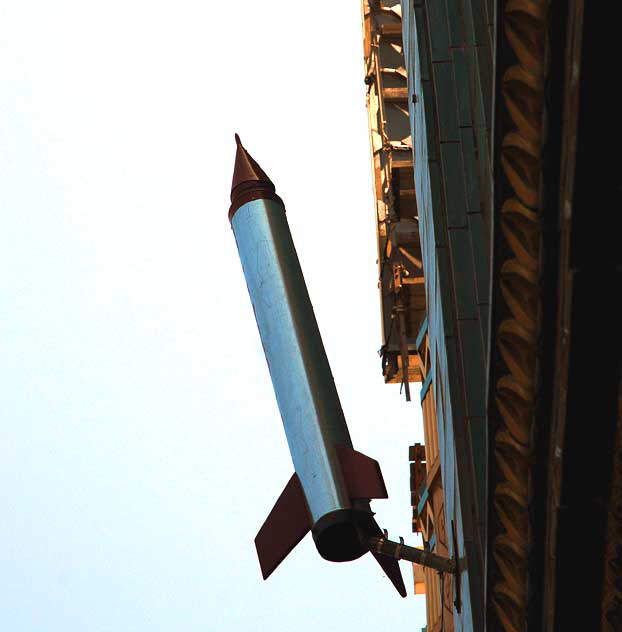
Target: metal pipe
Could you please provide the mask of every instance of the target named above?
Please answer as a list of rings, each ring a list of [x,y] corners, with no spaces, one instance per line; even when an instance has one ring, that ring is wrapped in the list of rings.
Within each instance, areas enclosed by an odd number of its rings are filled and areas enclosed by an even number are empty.
[[[454,560],[443,557],[427,551],[403,544],[403,542],[395,542],[382,537],[371,537],[368,541],[370,550],[382,555],[412,562],[425,567],[431,568],[440,572],[455,573],[456,569],[456,564]]]
[[[405,388],[406,401],[411,402],[409,380],[409,357],[406,339],[406,328],[405,313],[406,309],[400,297],[398,295],[396,310],[398,317],[398,322],[400,351],[402,362],[402,382]]]

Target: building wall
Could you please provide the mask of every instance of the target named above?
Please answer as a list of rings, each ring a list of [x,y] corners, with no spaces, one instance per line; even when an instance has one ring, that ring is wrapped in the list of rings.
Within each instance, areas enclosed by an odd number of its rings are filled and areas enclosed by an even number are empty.
[[[445,515],[450,534],[452,522],[456,529],[457,551],[449,537],[449,554],[461,558],[464,568],[461,574],[461,609],[454,611],[456,630],[483,630],[486,472],[487,459],[485,358],[488,343],[489,279],[490,162],[488,144],[491,113],[492,53],[489,7],[483,0],[417,0],[402,3],[404,53],[409,86],[409,107],[414,159],[414,174],[425,279],[428,329],[442,477],[445,495]]]
[[[378,269],[382,324],[382,340],[381,353],[384,378],[387,383],[402,383],[408,401],[410,397],[409,382],[420,380],[414,343],[425,314],[425,295],[413,176],[412,142],[408,106],[408,87],[403,55],[401,14],[399,0],[386,0],[381,3],[362,0],[366,96],[369,126],[377,236]]]
[[[425,549],[444,557],[449,557],[449,534],[445,514],[445,505],[438,436],[438,429],[429,336],[425,322],[417,341],[418,357],[421,373],[424,379],[420,395],[423,417],[425,446],[416,445],[411,448],[410,457],[414,462],[411,467],[415,476],[411,477],[413,504],[413,528],[422,534]],[[424,575],[426,591],[427,623],[427,632],[452,632],[454,628],[453,607],[454,595],[453,576],[439,573],[429,568],[424,568]]]

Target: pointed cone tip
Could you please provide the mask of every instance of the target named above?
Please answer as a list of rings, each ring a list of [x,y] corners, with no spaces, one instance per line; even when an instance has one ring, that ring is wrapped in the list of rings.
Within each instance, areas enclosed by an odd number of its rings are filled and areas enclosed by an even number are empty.
[[[232,193],[235,188],[245,183],[253,183],[262,182],[273,188],[274,186],[270,179],[259,165],[242,145],[238,135],[236,134],[236,138],[237,148],[232,185]]]
[[[245,203],[254,199],[268,199],[281,200],[276,194],[274,185],[270,179],[241,143],[239,135],[235,133],[237,147],[231,191],[231,206],[229,210],[229,219],[231,220],[236,210]]]

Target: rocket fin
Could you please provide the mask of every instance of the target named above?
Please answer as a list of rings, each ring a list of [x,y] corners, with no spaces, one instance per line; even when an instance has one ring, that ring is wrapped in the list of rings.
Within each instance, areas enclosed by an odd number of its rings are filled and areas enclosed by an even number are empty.
[[[397,559],[380,554],[372,550],[371,552],[378,562],[389,579],[402,597],[406,597],[407,593],[399,565],[399,563]]]
[[[258,533],[255,539],[255,544],[264,580],[270,575],[290,552],[298,544],[311,528],[310,520],[303,490],[296,472],[290,479]]]
[[[347,446],[340,444],[336,446],[350,500],[380,498],[389,498],[379,465],[377,461]]]

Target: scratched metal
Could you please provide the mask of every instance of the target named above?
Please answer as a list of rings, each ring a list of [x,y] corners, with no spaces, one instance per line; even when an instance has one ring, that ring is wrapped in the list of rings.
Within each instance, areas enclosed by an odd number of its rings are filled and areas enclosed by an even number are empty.
[[[236,211],[232,223],[240,257],[294,466],[302,485],[314,523],[328,512],[351,507],[334,444],[352,445],[348,430],[286,218],[284,206],[277,201],[260,199],[249,202]]]

